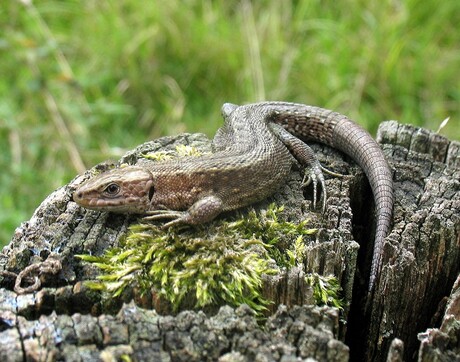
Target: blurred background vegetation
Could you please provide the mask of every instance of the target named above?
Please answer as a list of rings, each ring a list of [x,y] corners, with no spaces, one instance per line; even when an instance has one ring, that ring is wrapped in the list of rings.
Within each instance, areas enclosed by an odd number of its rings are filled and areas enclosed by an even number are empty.
[[[221,124],[220,109],[223,102],[245,103],[263,100],[286,100],[322,106],[347,114],[374,134],[380,122],[391,118],[436,130],[446,117],[452,118],[441,133],[452,139],[460,139],[460,67],[460,4],[458,0],[434,1],[397,0],[343,1],[296,0],[234,1],[191,0],[146,1],[124,0],[10,0],[2,2],[0,15],[0,245],[9,241],[15,227],[31,216],[33,211],[48,194],[98,162],[109,159],[115,160],[126,151],[149,139],[179,132],[204,132],[210,137]]]

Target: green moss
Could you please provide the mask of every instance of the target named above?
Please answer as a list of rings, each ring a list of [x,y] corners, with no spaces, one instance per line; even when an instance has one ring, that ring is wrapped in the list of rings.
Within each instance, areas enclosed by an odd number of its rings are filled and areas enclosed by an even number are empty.
[[[302,242],[304,235],[311,235],[316,233],[316,229],[307,228],[308,219],[297,224],[285,221],[279,219],[278,215],[284,211],[284,206],[276,206],[272,203],[266,210],[257,215],[254,211],[250,211],[248,215],[232,224],[239,229],[242,235],[247,238],[251,237],[263,240],[269,247],[268,251],[271,258],[273,258],[279,267],[290,267],[294,265],[291,261],[291,255],[294,251],[290,250],[294,246],[299,239]]]
[[[295,266],[299,266],[303,265],[304,260],[307,249],[302,236],[298,236],[300,237],[297,237],[294,244],[292,248],[286,251],[287,259],[288,257],[288,265],[292,267]]]
[[[343,301],[340,297],[341,289],[340,285],[336,277],[332,275],[325,276],[315,273],[308,273],[305,278],[308,285],[312,287],[313,291],[313,296],[317,305],[326,305],[335,307],[341,310],[343,309]],[[299,266],[303,266],[307,250],[306,246],[301,235],[300,235],[295,241],[291,248],[286,251],[286,254],[288,258],[288,263],[290,267]]]
[[[121,361],[126,362],[131,362],[132,360],[130,356],[126,354],[124,354],[120,356]]]
[[[313,232],[304,228],[304,223],[295,224],[278,220],[278,215],[283,209],[271,205],[266,212],[258,215],[253,211],[235,221],[216,222],[199,229],[170,229],[166,233],[153,224],[140,224],[131,226],[128,235],[122,241],[120,247],[108,250],[101,256],[81,255],[82,260],[94,263],[102,272],[98,282],[87,283],[91,288],[108,292],[113,297],[119,296],[127,286],[138,286],[142,292],[153,289],[168,300],[175,308],[179,308],[186,297],[193,297],[196,308],[211,305],[229,304],[235,306],[245,303],[257,311],[263,309],[268,302],[261,297],[260,290],[262,283],[262,275],[275,272],[270,266],[271,255],[276,255],[276,245],[283,235]]]
[[[259,213],[253,211],[233,221],[217,221],[198,228],[174,228],[164,231],[154,224],[137,224],[131,226],[127,235],[121,242],[119,247],[110,249],[101,256],[79,255],[80,258],[97,266],[102,272],[97,281],[86,282],[93,289],[104,291],[111,297],[119,297],[127,287],[137,287],[143,293],[153,290],[168,301],[177,310],[184,306],[200,308],[225,304],[236,306],[245,303],[258,312],[263,311],[269,302],[260,295],[263,275],[277,273],[280,267],[290,267],[303,264],[306,248],[303,237],[315,233],[315,229],[306,228],[308,220],[298,223],[283,221],[278,218],[283,209],[272,204],[267,210]],[[322,279],[316,275],[309,279],[315,290],[319,304],[330,304],[330,300],[338,300],[336,294],[339,286],[330,279]]]
[[[336,277],[332,276],[323,276],[316,273],[311,273],[306,276],[306,281],[313,289],[313,295],[317,305],[326,305],[338,308],[338,309],[342,310],[344,301],[340,297],[341,288]]]
[[[153,152],[142,155],[142,157],[150,160],[157,161],[164,161],[169,160],[180,157],[187,157],[185,156],[193,157],[197,157],[202,156],[202,152],[199,151],[196,147],[185,145],[177,145],[175,151],[160,150],[162,151]]]
[[[187,157],[185,156],[194,157],[198,157],[203,155],[204,154],[195,147],[187,145],[179,145],[177,146],[176,147],[176,151],[179,157]]]

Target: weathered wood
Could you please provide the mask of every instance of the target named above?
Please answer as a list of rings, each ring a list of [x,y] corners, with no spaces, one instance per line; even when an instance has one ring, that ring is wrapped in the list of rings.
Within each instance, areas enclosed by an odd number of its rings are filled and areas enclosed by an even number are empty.
[[[294,360],[295,356],[316,358],[320,360],[347,360],[348,350],[337,338],[344,340],[351,348],[352,358],[384,360],[393,340],[389,358],[397,360],[404,350],[406,360],[413,359],[420,346],[416,334],[436,325],[435,315],[440,302],[449,293],[460,267],[460,145],[423,129],[386,122],[380,128],[379,139],[395,171],[396,202],[393,229],[385,245],[385,267],[374,294],[366,300],[368,276],[372,246],[372,195],[362,171],[346,157],[326,147],[313,145],[323,165],[347,176],[340,178],[326,177],[329,197],[325,215],[311,210],[312,190],[300,190],[301,175],[294,169],[286,184],[269,200],[254,206],[261,210],[271,202],[285,205],[285,218],[295,221],[311,218],[311,226],[320,229],[316,237],[309,241],[305,272],[336,275],[344,290],[343,297],[347,304],[340,318],[348,322],[339,328],[337,312],[325,307],[321,309],[308,307],[276,310],[279,303],[291,305],[311,303],[311,292],[304,284],[303,271],[295,270],[267,279],[263,292],[275,302],[271,311],[276,313],[262,329],[251,329],[255,320],[245,308],[234,310],[226,308],[214,316],[191,312],[175,316],[159,316],[149,309],[157,302],[153,296],[140,298],[135,292],[125,294],[122,300],[102,303],[99,294],[88,289],[82,282],[96,277],[98,270],[76,258],[76,254],[90,253],[98,256],[108,247],[116,246],[136,217],[85,211],[71,201],[71,193],[90,173],[78,177],[49,196],[36,211],[31,219],[20,226],[0,255],[0,359],[11,360],[54,360],[66,356],[75,356],[75,360],[90,358],[119,358],[123,353],[139,360],[156,356],[169,360],[217,360],[252,360],[256,355],[273,360]],[[135,163],[141,153],[163,149],[174,150],[177,144],[193,145],[203,151],[210,150],[210,143],[203,135],[182,135],[149,142],[128,153],[120,162]],[[197,328],[211,325],[223,315],[233,321],[230,325],[245,323],[251,328]],[[184,316],[192,316],[189,326],[181,328]],[[119,308],[133,300],[138,304]],[[33,284],[36,292],[26,293]],[[207,334],[207,340],[201,340],[201,333]],[[57,262],[61,266],[56,275]]]
[[[378,139],[386,153],[394,170],[395,194],[394,222],[392,230],[385,244],[384,268],[375,292],[367,303],[368,308],[366,315],[368,319],[362,327],[354,321],[362,320],[364,309],[364,303],[354,299],[350,319],[350,326],[355,336],[361,333],[363,344],[359,347],[350,344],[353,356],[353,351],[365,351],[363,356],[366,360],[383,358],[393,338],[400,338],[404,343],[405,359],[413,359],[418,347],[417,333],[428,327],[442,299],[448,295],[460,269],[460,144],[426,130],[389,121],[382,124],[379,130]]]
[[[428,328],[425,332],[418,335],[418,339],[421,341],[418,358],[420,362],[460,361],[460,274],[448,299],[447,304],[442,320],[440,328]]]
[[[330,361],[342,361],[347,359],[348,349],[343,343],[333,338],[338,329],[338,312],[326,307],[295,307],[289,311],[282,306],[266,323],[262,330],[252,312],[246,305],[235,309],[223,307],[213,317],[208,317],[202,312],[183,311],[176,316],[159,316],[155,310],[141,309],[132,303],[123,306],[116,316],[104,314],[97,317],[86,314],[58,315],[54,312],[48,316],[42,315],[36,320],[30,321],[11,312],[0,312],[0,318],[11,325],[1,333],[0,356],[2,361],[53,361],[57,360],[76,361],[119,361],[123,355],[128,356],[137,361],[244,361],[269,360],[298,361],[298,356],[303,360],[307,357]]]

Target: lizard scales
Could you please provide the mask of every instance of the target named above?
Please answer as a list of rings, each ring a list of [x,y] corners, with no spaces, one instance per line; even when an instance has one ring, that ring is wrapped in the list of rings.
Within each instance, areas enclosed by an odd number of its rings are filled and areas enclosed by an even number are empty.
[[[362,167],[369,181],[375,199],[376,213],[376,231],[369,287],[372,291],[382,266],[383,243],[390,228],[393,205],[393,189],[392,174],[381,149],[368,132],[345,116],[323,108],[287,102],[261,102],[242,106],[225,103],[221,110],[225,120],[223,127],[218,130],[213,140],[213,154],[197,157],[187,157],[172,161],[156,162],[145,162],[139,166],[130,166],[109,171],[88,180],[75,191],[73,198],[79,205],[90,209],[128,213],[151,214],[150,219],[172,219],[165,226],[181,223],[198,224],[210,221],[223,211],[232,210],[264,199],[273,193],[285,180],[295,159],[306,168],[306,173],[313,181],[315,189],[318,182],[322,184],[325,202],[326,192],[320,166],[309,147],[297,138],[318,141],[335,148],[349,155]]]

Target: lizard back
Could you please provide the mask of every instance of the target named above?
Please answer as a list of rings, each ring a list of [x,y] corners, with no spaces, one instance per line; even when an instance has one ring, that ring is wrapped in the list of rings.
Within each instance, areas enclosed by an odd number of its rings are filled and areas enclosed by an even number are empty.
[[[184,210],[188,208],[201,197],[211,193],[222,199],[223,211],[235,209],[264,199],[275,192],[282,185],[289,173],[294,160],[287,149],[270,130],[264,117],[252,111],[250,107],[238,107],[230,113],[224,115],[225,120],[224,124],[217,132],[213,140],[214,153],[198,157],[187,157],[177,160],[158,163],[144,162],[143,166],[152,173],[154,178],[155,192],[151,202],[151,210],[160,206],[180,210]]]

